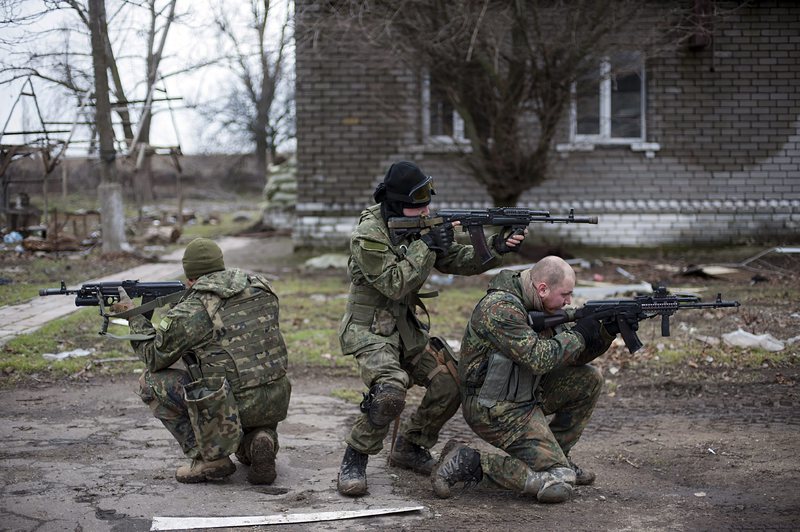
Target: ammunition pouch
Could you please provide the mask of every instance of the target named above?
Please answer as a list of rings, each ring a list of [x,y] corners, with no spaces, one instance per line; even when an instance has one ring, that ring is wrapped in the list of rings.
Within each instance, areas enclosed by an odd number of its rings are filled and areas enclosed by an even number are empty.
[[[224,378],[213,377],[198,379],[184,387],[184,393],[190,419],[201,457],[206,461],[211,461],[226,457],[236,452],[243,435],[241,423],[237,404],[229,382]]]
[[[534,401],[540,377],[536,375],[529,369],[515,363],[500,352],[495,352],[490,355],[485,378],[478,394],[478,402],[481,407],[490,408],[502,401],[521,402],[527,402]]]
[[[434,377],[442,372],[446,372],[450,374],[458,385],[460,385],[460,379],[458,373],[458,360],[455,353],[448,343],[440,337],[431,337],[425,351],[435,358],[438,364],[435,368],[426,375],[426,386],[429,386]],[[421,356],[421,354],[412,360],[412,365],[416,364]]]

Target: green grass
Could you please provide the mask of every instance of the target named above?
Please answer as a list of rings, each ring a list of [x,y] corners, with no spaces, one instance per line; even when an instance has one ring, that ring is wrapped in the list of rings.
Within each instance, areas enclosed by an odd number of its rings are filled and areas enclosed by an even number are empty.
[[[141,259],[122,254],[99,259],[99,250],[94,250],[86,254],[72,253],[51,253],[40,256],[32,254],[19,255],[7,253],[0,255],[0,277],[11,280],[0,289],[0,306],[13,305],[37,297],[40,288],[58,288],[62,279],[69,286],[127,269],[142,263]],[[48,296],[52,297],[66,297],[64,296]]]
[[[134,355],[127,342],[119,341],[98,335],[102,321],[96,309],[83,309],[61,319],[50,322],[34,333],[13,338],[0,349],[0,367],[6,379],[12,382],[26,376],[45,379],[65,377],[93,369],[102,373],[130,373],[133,368],[142,366],[137,362],[114,361],[106,365],[102,364],[104,359],[133,357]],[[49,360],[44,358],[43,354],[70,351],[79,348],[95,351],[92,355],[61,360]]]
[[[216,223],[203,223],[205,222],[184,225],[181,240],[187,242],[195,238],[201,237],[213,239],[228,235],[239,233],[250,227],[259,219],[261,215],[260,211],[254,210],[243,210],[236,213],[221,213]],[[242,221],[235,221],[234,218],[241,213],[249,215],[251,219]]]
[[[332,396],[340,399],[352,404],[360,404],[363,398],[362,392],[358,390],[348,389],[334,389],[331,393]]]
[[[774,353],[756,349],[736,349],[724,345],[710,346],[692,339],[689,328],[700,334],[717,337],[740,326],[755,333],[770,332],[783,339],[786,330],[795,330],[790,315],[795,309],[796,289],[788,285],[753,286],[728,283],[720,287],[725,299],[739,299],[743,306],[736,310],[704,311],[687,311],[672,317],[673,335],[669,338],[662,338],[657,320],[643,324],[639,331],[645,348],[631,356],[624,347],[614,349],[596,361],[602,366],[612,365],[651,366],[655,369],[720,367],[757,368],[766,364],[778,366],[798,364],[797,347]],[[280,325],[287,344],[291,366],[335,370],[357,376],[355,360],[341,355],[338,339],[338,329],[345,307],[349,284],[343,273],[302,273],[294,269],[294,273],[283,274],[272,282],[281,302]],[[127,343],[103,338],[97,335],[102,321],[93,307],[53,322],[34,334],[18,337],[0,349],[0,368],[9,380],[24,375],[36,375],[40,378],[71,376],[88,369],[108,373],[129,373],[141,363],[101,363],[102,358],[134,356]],[[452,340],[461,340],[465,326],[474,306],[485,293],[487,279],[476,277],[459,277],[449,286],[424,288],[440,290],[439,297],[424,300],[430,314],[432,334]],[[64,276],[69,284],[79,277],[87,277],[92,264],[105,262],[75,260],[62,257],[38,259],[10,267],[15,275],[28,275],[37,282],[11,284],[0,288],[0,302],[28,297],[41,287],[56,286]],[[56,363],[42,359],[42,353],[65,351],[78,348],[96,348],[95,355]],[[347,401],[350,396],[360,399],[360,392],[344,390],[336,392]],[[715,288],[704,294],[704,300],[713,298]],[[128,331],[120,327],[113,332],[123,334]]]

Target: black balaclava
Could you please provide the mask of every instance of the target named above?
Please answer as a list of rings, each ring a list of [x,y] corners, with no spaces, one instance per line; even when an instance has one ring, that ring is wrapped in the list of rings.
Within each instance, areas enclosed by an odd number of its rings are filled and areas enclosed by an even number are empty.
[[[382,183],[378,184],[373,195],[375,201],[381,204],[381,212],[383,219],[387,222],[390,218],[403,216],[403,208],[414,208],[426,206],[430,203],[430,195],[435,194],[431,182],[431,177],[424,174],[416,164],[406,161],[400,161],[390,166]],[[429,195],[421,187],[427,187],[431,193]]]

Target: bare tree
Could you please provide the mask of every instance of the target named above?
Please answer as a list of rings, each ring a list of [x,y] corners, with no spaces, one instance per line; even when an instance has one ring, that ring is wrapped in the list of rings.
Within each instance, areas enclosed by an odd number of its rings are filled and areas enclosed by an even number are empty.
[[[121,187],[117,180],[116,163],[116,152],[114,146],[114,136],[111,118],[111,104],[109,96],[107,73],[108,67],[106,23],[105,4],[104,0],[89,0],[89,23],[95,86],[96,116],[95,120],[99,139],[101,184],[98,191],[102,212],[103,251],[107,253],[121,250],[125,241],[124,230],[124,213]]]
[[[647,14],[646,3],[638,0],[559,0],[545,1],[501,0],[494,1],[452,0],[433,2],[426,0],[350,0],[333,4],[335,21],[363,34],[370,45],[390,50],[414,69],[427,68],[464,122],[464,131],[471,150],[464,150],[463,158],[478,181],[484,185],[496,205],[515,205],[521,194],[547,178],[554,139],[571,100],[573,84],[580,79],[597,73],[600,60],[634,43],[639,49],[651,53],[671,43],[665,41],[657,20],[647,26],[637,16]]]
[[[115,1],[114,15],[119,21],[111,30],[107,16],[98,22],[104,26],[98,29],[109,37],[104,40],[105,64],[112,83],[110,90],[114,97],[112,111],[117,114],[125,148],[132,154],[137,149],[147,156],[136,159],[141,161],[141,169],[134,184],[137,203],[152,200],[152,176],[150,170],[150,131],[153,111],[154,89],[158,80],[176,74],[176,72],[160,73],[167,36],[176,16],[176,0]],[[0,63],[0,84],[31,76],[64,89],[69,93],[78,96],[86,93],[94,83],[91,54],[87,54],[85,46],[91,24],[88,5],[78,0],[50,0],[42,2],[40,9],[27,11],[23,8],[34,4],[11,0],[3,5],[9,16],[0,25],[14,25],[18,27],[51,17],[59,22],[54,27],[24,34],[8,44],[16,45]],[[138,90],[141,111],[137,113],[133,110],[128,94]],[[129,43],[137,41],[130,35],[137,33],[144,36],[142,49],[137,50]],[[53,50],[52,38],[55,31],[63,43],[60,49]],[[142,67],[138,76],[130,76],[138,69],[127,66],[140,60]],[[116,39],[123,50],[115,54],[112,37]],[[190,65],[180,71],[209,64],[206,60],[199,65]],[[142,12],[146,12],[146,25],[140,22]],[[44,51],[37,43],[46,43]],[[124,72],[129,76],[125,80],[120,72]]]
[[[292,36],[292,3],[288,1],[250,0],[245,31],[241,29],[237,20],[231,16],[230,3],[220,2],[215,10],[215,24],[228,48],[225,52],[225,65],[236,78],[225,91],[226,95],[222,100],[208,104],[204,114],[217,122],[220,128],[230,133],[242,135],[255,146],[258,173],[266,178],[269,164],[274,160],[278,146],[293,135],[293,116],[290,59]]]

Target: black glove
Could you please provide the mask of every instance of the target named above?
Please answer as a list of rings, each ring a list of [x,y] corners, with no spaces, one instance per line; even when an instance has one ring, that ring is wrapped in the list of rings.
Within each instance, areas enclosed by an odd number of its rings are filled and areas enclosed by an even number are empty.
[[[603,320],[603,326],[607,333],[612,336],[616,336],[620,331],[619,325],[616,317],[611,317]],[[633,332],[638,330],[639,321],[633,318],[629,319],[624,317],[622,319],[626,321]]]
[[[523,234],[523,230],[516,230],[508,226],[504,226],[500,232],[498,232],[493,243],[493,246],[496,252],[502,255],[511,252],[519,252],[521,245],[510,247],[506,244],[507,239],[516,234]]]
[[[600,330],[601,326],[601,322],[592,318],[586,317],[578,320],[572,330],[572,331],[581,335],[584,340],[586,345],[588,346],[601,342],[601,335]]]
[[[443,224],[432,227],[428,232],[420,237],[420,238],[428,247],[439,255],[444,253],[453,245],[455,238],[452,223],[448,222]]]

